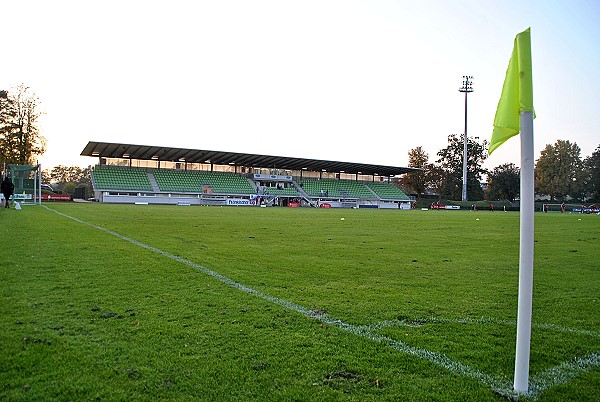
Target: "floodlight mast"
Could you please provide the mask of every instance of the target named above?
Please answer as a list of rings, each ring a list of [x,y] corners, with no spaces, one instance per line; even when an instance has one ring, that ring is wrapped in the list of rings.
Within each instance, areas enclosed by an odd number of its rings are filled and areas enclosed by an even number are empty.
[[[463,160],[463,172],[462,195],[462,201],[468,201],[467,192],[467,133],[467,97],[468,93],[473,92],[472,82],[473,76],[463,76],[462,87],[458,90],[465,93],[465,108],[464,131],[464,137]]]

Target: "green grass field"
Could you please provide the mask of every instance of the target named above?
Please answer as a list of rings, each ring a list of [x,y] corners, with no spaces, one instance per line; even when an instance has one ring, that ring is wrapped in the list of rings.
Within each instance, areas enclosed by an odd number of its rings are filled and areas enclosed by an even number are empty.
[[[89,204],[46,204],[49,208],[36,206],[0,211],[2,247],[0,321],[0,400],[145,401],[161,400],[352,401],[503,401],[502,393],[510,393],[513,375],[518,281],[519,213],[452,211],[337,210],[225,207],[191,207]],[[600,216],[551,213],[536,215],[534,286],[530,392],[523,400],[558,401],[596,400],[600,392]]]

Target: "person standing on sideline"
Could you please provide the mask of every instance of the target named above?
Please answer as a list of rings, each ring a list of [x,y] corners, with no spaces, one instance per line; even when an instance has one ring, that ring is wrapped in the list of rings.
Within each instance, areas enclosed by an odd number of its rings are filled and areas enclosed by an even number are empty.
[[[3,193],[5,200],[5,208],[9,208],[10,204],[9,205],[9,200],[10,196],[12,196],[14,192],[14,185],[11,180],[9,176],[6,176],[4,180],[1,184],[1,192]]]
[[[561,213],[564,213],[565,211],[565,204],[563,201],[561,204]]]

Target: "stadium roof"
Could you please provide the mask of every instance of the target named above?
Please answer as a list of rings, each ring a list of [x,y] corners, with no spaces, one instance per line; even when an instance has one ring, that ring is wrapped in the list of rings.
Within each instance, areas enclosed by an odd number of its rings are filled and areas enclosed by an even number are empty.
[[[313,159],[231,152],[179,148],[89,141],[80,155],[84,156],[114,158],[125,158],[145,160],[155,160],[177,162],[200,163],[208,163],[224,165],[269,168],[294,170],[323,171],[341,173],[386,176],[394,176],[417,171],[421,169],[370,164]]]

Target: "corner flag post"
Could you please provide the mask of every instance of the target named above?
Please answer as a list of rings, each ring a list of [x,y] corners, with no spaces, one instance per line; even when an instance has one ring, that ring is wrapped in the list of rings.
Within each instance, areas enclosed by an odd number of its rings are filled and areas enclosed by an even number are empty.
[[[520,194],[520,243],[518,309],[514,383],[514,390],[518,393],[527,393],[528,389],[531,329],[533,277],[534,242],[534,161],[533,138],[533,120],[535,116],[533,105],[532,70],[530,28],[516,35],[512,52],[494,122],[494,128],[488,152],[490,154],[512,136],[521,133],[521,171]]]
[[[521,136],[521,170],[520,193],[520,248],[519,271],[518,309],[514,385],[514,391],[525,394],[528,390],[532,309],[532,302],[534,246],[534,162],[533,139],[533,112],[520,112]]]

